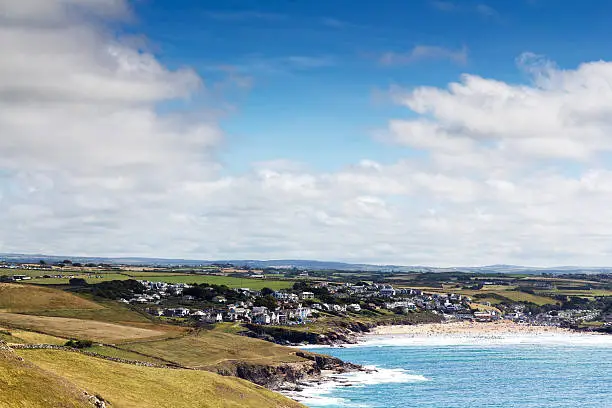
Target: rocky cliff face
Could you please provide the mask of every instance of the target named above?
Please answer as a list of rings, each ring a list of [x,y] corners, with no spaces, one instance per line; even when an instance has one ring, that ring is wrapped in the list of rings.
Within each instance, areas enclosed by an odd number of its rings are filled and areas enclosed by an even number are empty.
[[[362,369],[361,367],[350,363],[346,363],[339,359],[328,356],[298,351],[296,355],[306,360],[302,362],[289,363],[274,365],[261,365],[243,362],[236,362],[229,366],[217,369],[217,373],[227,376],[235,376],[244,379],[273,390],[278,390],[299,388],[302,384],[320,380],[322,374],[322,370],[329,370],[338,373]]]

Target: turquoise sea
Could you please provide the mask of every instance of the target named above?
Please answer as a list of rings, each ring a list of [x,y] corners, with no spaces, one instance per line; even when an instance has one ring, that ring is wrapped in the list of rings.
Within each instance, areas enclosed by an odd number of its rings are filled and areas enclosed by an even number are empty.
[[[568,342],[558,338],[524,338],[513,341],[489,341],[485,339],[455,341],[451,339],[430,339],[422,341],[397,336],[372,338],[357,347],[315,349],[311,350],[377,369],[375,373],[359,373],[340,376],[339,381],[307,389],[300,395],[301,401],[309,407],[445,407],[449,408],[502,407],[581,407],[612,407],[612,335]]]

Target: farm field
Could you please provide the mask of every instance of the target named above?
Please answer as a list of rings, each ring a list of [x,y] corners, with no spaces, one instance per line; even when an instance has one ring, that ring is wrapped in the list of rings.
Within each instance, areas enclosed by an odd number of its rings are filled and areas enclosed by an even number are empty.
[[[275,290],[277,290],[291,287],[294,283],[293,281],[272,280],[268,279],[258,279],[240,278],[212,275],[153,275],[148,276],[139,276],[138,279],[145,280],[152,280],[170,283],[184,283],[188,284],[195,283],[199,284],[204,283],[219,285],[225,285],[231,288],[238,288],[245,287],[255,290],[259,290],[265,287]]]
[[[104,356],[123,359],[127,360],[140,361],[154,363],[163,365],[165,363],[161,360],[157,359],[153,357],[144,356],[140,354],[132,352],[126,350],[113,347],[101,345],[94,345],[91,347],[85,348],[84,351],[93,352]]]
[[[179,338],[157,341],[136,342],[121,345],[120,348],[141,353],[174,362],[185,367],[198,368],[210,368],[233,360],[237,360],[266,365],[303,361],[303,359],[295,355],[296,350],[256,339],[231,334],[218,330],[207,331],[203,330],[198,333]]]
[[[101,396],[117,408],[173,407],[178,408],[217,407],[243,407],[247,408],[274,407],[296,408],[303,406],[285,397],[243,380],[231,377],[224,377],[206,371],[154,368],[117,363],[87,356],[77,353],[52,350],[19,350],[18,355],[52,373],[60,375],[68,381],[83,389]]]
[[[69,318],[38,316],[1,312],[0,315],[0,325],[10,328],[16,328],[41,332],[55,336],[91,340],[110,343],[135,340],[139,339],[167,337],[173,333],[158,329],[142,328],[102,322]]]
[[[254,290],[259,290],[265,287],[276,290],[292,287],[294,282],[289,280],[239,278],[226,276],[195,274],[182,274],[176,273],[168,274],[164,274],[153,272],[126,272],[121,274],[114,273],[98,274],[99,277],[94,278],[87,274],[75,274],[74,277],[85,279],[87,283],[92,284],[113,280],[124,280],[131,279],[157,281],[171,283],[199,284],[204,283],[220,285],[225,285],[231,288],[247,287]],[[68,285],[70,278],[44,278],[40,277],[22,283],[46,285]]]
[[[560,289],[555,290],[551,290],[535,291],[540,295],[546,296],[563,295],[571,296],[590,297],[600,297],[612,296],[612,290],[595,289],[589,290],[582,290]]]
[[[113,280],[124,280],[131,279],[131,277],[123,274],[115,273],[109,273],[97,272],[92,274],[86,273],[79,273],[69,274],[70,276],[85,279],[87,283],[92,284]],[[44,278],[40,276],[39,277],[35,277],[31,280],[27,281],[23,281],[23,283],[46,285],[68,285],[70,280],[68,277],[62,278]]]
[[[0,327],[0,339],[8,343],[25,344],[40,344],[63,345],[66,343],[67,339],[63,338],[40,333],[22,330],[17,330]]]
[[[21,312],[21,313],[69,309],[94,310],[103,308],[102,306],[94,302],[66,292],[38,286],[16,284],[0,283],[0,312]]]

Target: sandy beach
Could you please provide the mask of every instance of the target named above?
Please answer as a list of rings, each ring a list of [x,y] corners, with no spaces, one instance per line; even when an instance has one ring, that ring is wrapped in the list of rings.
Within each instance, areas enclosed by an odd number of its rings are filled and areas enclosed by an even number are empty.
[[[469,322],[462,322],[440,323],[413,325],[383,326],[376,327],[371,333],[373,335],[413,335],[426,336],[449,335],[501,335],[524,334],[575,334],[572,330],[550,326],[536,326],[516,323],[503,320],[489,323]]]

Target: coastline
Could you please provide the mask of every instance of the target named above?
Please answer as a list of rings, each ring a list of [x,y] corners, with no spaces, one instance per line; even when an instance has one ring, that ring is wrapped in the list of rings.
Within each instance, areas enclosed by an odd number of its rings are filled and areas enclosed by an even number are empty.
[[[576,331],[570,329],[553,326],[539,326],[515,323],[510,321],[500,321],[487,323],[469,322],[456,322],[403,325],[376,326],[356,337],[356,342],[330,345],[308,345],[304,348],[325,354],[325,348],[386,347],[418,346],[427,347],[455,346],[534,345],[549,345],[596,346],[612,347],[612,336],[601,333]],[[322,370],[318,378],[302,381],[293,389],[278,390],[283,394],[301,403],[310,403],[334,402],[335,398],[328,396],[334,388],[393,382],[411,382],[430,381],[427,378],[413,374],[400,368],[394,369],[371,366],[359,366],[346,362],[345,364],[354,366],[346,371]]]
[[[435,323],[416,325],[407,325],[377,326],[370,331],[366,336],[381,335],[423,335],[427,336],[446,335],[507,335],[530,334],[544,334],[591,335],[595,333],[578,332],[567,328],[563,328],[555,326],[547,326],[522,324],[504,320],[483,323],[477,322],[464,321],[458,322]]]

